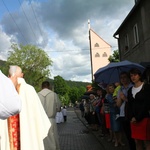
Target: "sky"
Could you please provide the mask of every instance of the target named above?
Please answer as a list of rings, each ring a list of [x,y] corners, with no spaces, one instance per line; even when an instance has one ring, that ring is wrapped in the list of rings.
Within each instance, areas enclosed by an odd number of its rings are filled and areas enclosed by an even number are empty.
[[[90,20],[91,29],[95,31],[102,39],[112,46],[111,53],[118,48],[117,40],[113,37],[113,35],[134,5],[134,0],[32,0],[0,0],[0,59],[7,60],[8,55],[8,51],[10,51],[11,44],[14,43],[26,45],[29,44],[35,45],[43,49],[48,55],[53,62],[52,66],[50,68],[51,75],[50,78],[58,75],[67,80],[87,82],[91,82],[91,68],[90,55],[88,20]]]

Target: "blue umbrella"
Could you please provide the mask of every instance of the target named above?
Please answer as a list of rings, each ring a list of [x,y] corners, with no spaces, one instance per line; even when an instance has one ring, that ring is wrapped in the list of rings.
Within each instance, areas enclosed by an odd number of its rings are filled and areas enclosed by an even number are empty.
[[[95,80],[96,82],[101,83],[105,83],[107,84],[112,83],[119,82],[119,76],[121,72],[127,72],[131,70],[133,68],[138,68],[143,74],[143,72],[145,69],[143,66],[136,63],[134,63],[126,60],[124,61],[118,62],[114,62],[110,63],[104,67],[101,68],[97,70],[95,74],[94,73]]]

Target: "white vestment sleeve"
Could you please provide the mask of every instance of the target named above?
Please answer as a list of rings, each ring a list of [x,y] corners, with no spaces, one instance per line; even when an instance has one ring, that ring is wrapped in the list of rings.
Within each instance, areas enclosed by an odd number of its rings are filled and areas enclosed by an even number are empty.
[[[21,100],[11,80],[7,77],[0,71],[0,119],[5,119],[20,112],[21,108]]]

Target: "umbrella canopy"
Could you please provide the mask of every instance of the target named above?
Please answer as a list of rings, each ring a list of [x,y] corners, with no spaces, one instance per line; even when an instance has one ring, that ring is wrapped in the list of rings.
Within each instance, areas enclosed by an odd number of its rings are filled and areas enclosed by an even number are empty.
[[[90,90],[92,91],[87,91],[83,94],[86,95],[95,94],[93,95],[97,94],[96,91],[96,90]]]
[[[89,99],[89,95],[83,95],[82,94],[81,99]]]
[[[98,69],[94,75],[95,79],[96,82],[110,84],[108,83],[113,83],[121,81],[119,79],[119,76],[121,72],[127,72],[129,71],[133,68],[138,68],[143,74],[143,72],[145,69],[143,66],[136,63],[134,63],[126,60],[124,61],[118,62],[114,62],[110,63],[106,66],[99,69]]]

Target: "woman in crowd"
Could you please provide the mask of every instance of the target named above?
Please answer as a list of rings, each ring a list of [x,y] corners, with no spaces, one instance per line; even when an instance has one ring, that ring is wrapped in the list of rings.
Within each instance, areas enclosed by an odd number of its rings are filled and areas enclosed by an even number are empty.
[[[94,94],[90,94],[90,116],[91,126],[93,131],[98,131],[98,119],[96,114],[95,107],[94,103],[96,102],[96,98]]]
[[[84,102],[84,117],[86,120],[89,126],[90,124],[91,126],[90,113],[90,105],[89,100],[85,99]]]
[[[105,120],[106,129],[110,130],[109,131],[109,135],[108,142],[113,142],[114,137],[111,129],[110,118],[110,108],[109,103],[107,99],[107,95],[109,95],[108,86],[106,89],[106,93],[104,101],[104,105],[103,103],[104,106]]]
[[[103,89],[101,88],[97,90],[97,94],[100,98],[100,106],[99,104],[100,108],[100,112],[99,110],[100,115],[101,125],[101,132],[100,136],[102,137],[109,133],[108,127],[107,129],[106,126],[105,113],[104,102],[106,94],[106,91]]]
[[[127,139],[129,145],[129,149],[132,150],[136,150],[135,142],[133,138],[131,138],[131,134],[130,121],[127,117],[127,115],[126,106],[128,101],[127,98],[128,91],[133,85],[130,81],[129,73],[125,72],[121,72],[120,76],[120,80],[121,86],[117,94],[117,103],[116,103],[118,107],[120,110],[119,118],[118,118],[120,121]]]
[[[127,107],[128,117],[130,119],[131,123],[131,130],[132,138],[134,138],[135,139],[136,147],[137,150],[144,150],[143,143],[146,148],[146,150],[150,150],[150,85],[148,84],[144,84],[144,82],[142,80],[142,74],[139,69],[134,68],[132,70],[131,68],[130,75],[131,80],[134,84],[133,87],[129,89],[128,94],[128,103]]]
[[[109,95],[108,93],[106,98],[109,103],[110,109],[110,119],[111,129],[114,135],[115,141],[115,145],[113,146],[118,147],[119,144],[123,146],[124,146],[123,142],[122,141],[122,135],[121,137],[122,133],[121,134],[122,129],[121,124],[119,120],[116,120],[116,113],[115,111],[116,103],[113,99],[113,95],[115,88],[116,87],[112,84],[110,84],[109,86],[108,84],[108,89]]]

